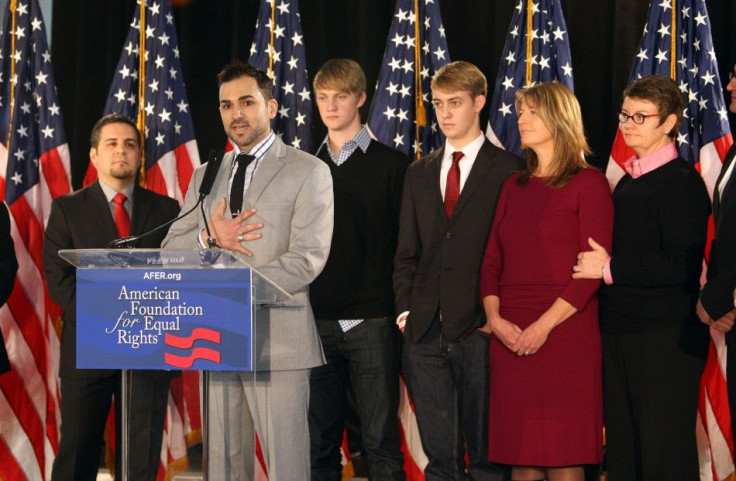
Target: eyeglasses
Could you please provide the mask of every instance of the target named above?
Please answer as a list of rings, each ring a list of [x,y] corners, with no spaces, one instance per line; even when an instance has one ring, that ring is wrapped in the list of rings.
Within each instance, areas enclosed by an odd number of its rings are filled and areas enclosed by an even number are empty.
[[[655,117],[660,115],[658,114],[645,114],[637,113],[630,115],[623,112],[618,112],[618,119],[619,123],[624,124],[630,119],[636,124],[642,125],[646,119],[650,117]]]
[[[736,77],[736,73],[732,71],[730,71],[729,74],[729,83],[732,79],[733,81]]]

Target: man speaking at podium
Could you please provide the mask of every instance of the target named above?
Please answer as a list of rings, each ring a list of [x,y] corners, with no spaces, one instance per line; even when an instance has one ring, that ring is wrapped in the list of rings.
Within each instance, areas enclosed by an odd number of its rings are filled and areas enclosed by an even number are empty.
[[[43,257],[49,294],[64,310],[60,367],[62,405],[61,414],[61,433],[58,454],[53,464],[52,481],[95,481],[98,471],[103,433],[113,394],[120,400],[120,371],[76,369],[76,268],[58,256],[58,250],[104,248],[114,239],[144,233],[176,217],[180,207],[176,201],[136,185],[135,180],[141,161],[140,136],[135,124],[123,115],[111,114],[97,121],[91,133],[90,160],[98,171],[98,181],[86,188],[54,200],[45,234]],[[170,373],[162,371],[133,371],[129,394],[130,431],[128,480],[154,481],[158,470]],[[121,421],[120,402],[116,402],[116,472],[120,472]],[[135,242],[132,247],[158,248],[166,230]]]
[[[308,286],[324,268],[329,251],[333,227],[333,199],[331,173],[320,159],[286,145],[270,128],[270,120],[275,117],[278,106],[272,95],[273,83],[266,73],[237,59],[225,67],[218,75],[220,113],[225,131],[236,149],[225,155],[202,210],[208,214],[209,232],[202,216],[188,216],[172,226],[163,244],[165,248],[201,248],[213,244],[249,256],[249,264],[294,297],[297,306],[258,308],[255,321],[254,372],[211,372],[210,384],[208,476],[217,480],[247,480],[253,477],[254,432],[258,434],[271,481],[309,480],[310,472],[307,416],[310,368],[325,364],[308,295]],[[206,169],[204,165],[195,171],[185,199],[185,211],[195,205]]]

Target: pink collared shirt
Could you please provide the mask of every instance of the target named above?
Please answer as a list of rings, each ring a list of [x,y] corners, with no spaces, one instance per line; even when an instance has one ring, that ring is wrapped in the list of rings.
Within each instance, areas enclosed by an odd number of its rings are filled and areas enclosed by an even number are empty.
[[[677,158],[679,155],[673,141],[665,146],[643,158],[637,158],[633,156],[628,160],[624,162],[624,169],[628,172],[634,180],[656,169]],[[604,262],[603,269],[603,279],[606,285],[613,285],[613,280],[610,266],[611,262],[611,256]]]
[[[624,162],[624,169],[635,179],[656,169],[677,158],[679,155],[673,141],[658,150],[642,158],[637,158],[633,156],[628,160]]]

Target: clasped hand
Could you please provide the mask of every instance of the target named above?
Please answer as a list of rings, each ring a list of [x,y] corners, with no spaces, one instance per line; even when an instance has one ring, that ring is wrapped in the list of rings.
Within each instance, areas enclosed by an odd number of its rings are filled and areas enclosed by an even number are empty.
[[[550,330],[545,327],[541,320],[536,321],[523,330],[515,324],[499,316],[491,320],[491,328],[494,335],[511,351],[519,356],[532,355],[539,351],[546,341],[548,337]]]
[[[736,308],[730,311],[718,319],[713,319],[707,312],[701,301],[699,299],[696,305],[696,312],[701,322],[721,332],[726,333],[730,331],[733,328],[736,321]]]

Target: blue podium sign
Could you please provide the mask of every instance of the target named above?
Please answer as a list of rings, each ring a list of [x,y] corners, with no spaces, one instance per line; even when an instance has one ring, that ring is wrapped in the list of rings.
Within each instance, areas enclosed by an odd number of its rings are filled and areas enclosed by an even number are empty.
[[[100,369],[185,369],[224,371],[233,370],[252,371],[252,345],[253,329],[251,305],[252,272],[249,268],[207,269],[154,268],[77,269],[77,367]]]

